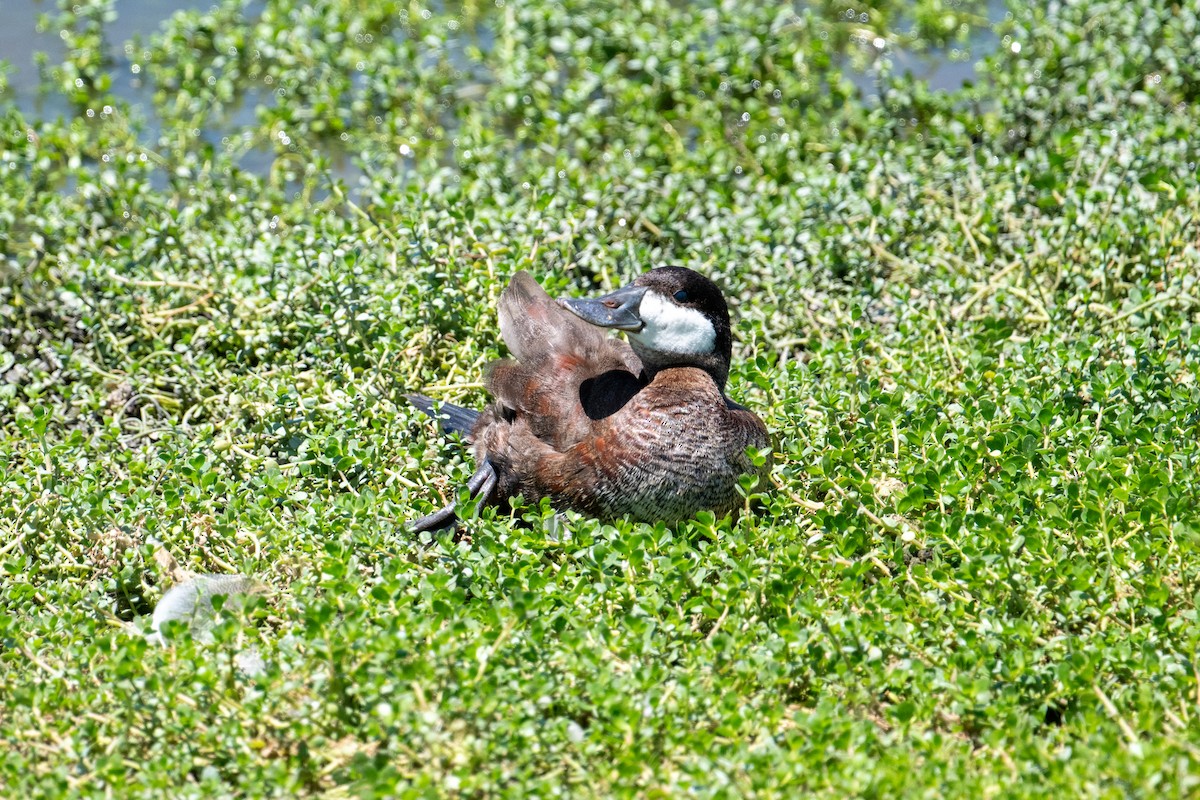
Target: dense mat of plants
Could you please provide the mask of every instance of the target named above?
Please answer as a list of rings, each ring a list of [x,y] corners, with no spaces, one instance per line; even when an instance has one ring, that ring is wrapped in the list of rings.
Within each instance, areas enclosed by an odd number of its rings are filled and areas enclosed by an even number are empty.
[[[42,21],[66,42],[66,61],[42,65],[43,89],[72,103],[70,116],[38,119],[0,97],[0,785],[15,796],[776,796],[1193,796],[1200,791],[1200,511],[1200,232],[1200,15],[1190,3],[1142,4],[1105,0],[987,7],[956,2],[785,5],[508,1],[474,3],[230,2],[175,14],[153,36],[109,42],[113,0],[78,0]],[[402,400],[411,390],[470,405],[482,404],[481,366],[499,355],[494,302],[512,272],[529,269],[555,294],[598,292],[663,262],[706,270],[729,289],[739,339],[729,392],[761,415],[777,438],[770,483],[747,491],[754,514],[666,527],[571,518],[556,528],[549,506],[484,512],[454,536],[412,538],[402,524],[453,497],[472,464]],[[252,599],[222,609],[207,636],[168,625],[165,647],[145,636],[155,602],[188,573],[247,573],[262,585]],[[896,67],[895,57],[927,49],[978,62],[975,80],[955,92],[935,91]],[[111,88],[134,74],[150,104],[133,104]]]

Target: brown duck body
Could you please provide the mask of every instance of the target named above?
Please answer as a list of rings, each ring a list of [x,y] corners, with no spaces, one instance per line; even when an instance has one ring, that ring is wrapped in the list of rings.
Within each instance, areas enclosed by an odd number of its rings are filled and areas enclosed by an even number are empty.
[[[478,462],[492,464],[496,478],[492,501],[519,495],[534,501],[547,496],[557,508],[571,508],[606,520],[626,515],[639,520],[679,521],[705,509],[721,514],[734,510],[741,500],[737,490],[739,475],[758,471],[746,455],[747,447],[769,448],[768,432],[757,416],[727,399],[723,391],[729,356],[728,312],[717,290],[725,328],[717,320],[718,359],[697,358],[695,364],[648,354],[649,367],[628,342],[608,337],[604,328],[591,324],[552,300],[526,272],[518,273],[500,299],[500,331],[514,358],[491,365],[486,385],[496,400],[479,415],[470,433]],[[679,270],[671,277],[706,279],[680,267],[652,271]]]

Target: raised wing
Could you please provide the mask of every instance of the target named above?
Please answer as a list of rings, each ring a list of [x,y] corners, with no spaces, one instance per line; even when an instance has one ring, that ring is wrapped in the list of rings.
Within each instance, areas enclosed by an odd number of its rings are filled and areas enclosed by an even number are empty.
[[[558,305],[526,272],[518,272],[500,299],[499,315],[502,337],[516,359],[499,360],[489,367],[486,384],[508,421],[527,425],[534,436],[560,453],[591,434],[591,423],[616,411],[643,386],[641,363],[626,342],[608,336],[607,331],[586,322]]]

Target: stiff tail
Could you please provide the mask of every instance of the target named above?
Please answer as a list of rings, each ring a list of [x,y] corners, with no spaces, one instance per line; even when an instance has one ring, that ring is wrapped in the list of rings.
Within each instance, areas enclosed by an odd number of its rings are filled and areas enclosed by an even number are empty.
[[[456,433],[465,437],[469,436],[478,417],[480,412],[448,403],[441,402],[420,394],[409,394],[405,396],[411,404],[427,415],[435,419],[446,433]]]
[[[497,476],[494,468],[490,461],[485,459],[466,484],[471,497],[483,502],[489,499],[497,484]],[[456,510],[456,503],[452,501],[446,507],[409,523],[409,531],[416,533],[427,531],[436,531],[449,526],[457,519]]]

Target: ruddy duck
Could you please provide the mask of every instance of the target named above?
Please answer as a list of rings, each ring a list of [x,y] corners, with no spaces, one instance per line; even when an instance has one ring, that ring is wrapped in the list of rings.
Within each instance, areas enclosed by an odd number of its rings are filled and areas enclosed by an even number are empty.
[[[498,301],[501,336],[514,357],[489,365],[485,385],[496,400],[481,412],[435,402],[419,394],[408,397],[419,409],[440,419],[445,430],[464,434],[473,447],[479,468],[467,484],[473,496],[492,503],[518,495],[533,501],[547,496],[558,509],[569,508],[607,520],[625,515],[641,521],[678,521],[706,509],[722,514],[737,508],[739,475],[761,472],[747,456],[747,448],[768,449],[769,437],[762,420],[724,395],[733,346],[727,300],[711,280],[688,268],[669,266],[648,271],[629,285],[597,299],[552,300],[527,272],[518,272]],[[454,504],[412,523],[415,531],[438,529],[454,519]],[[607,336],[605,328],[625,331],[629,342]]]

